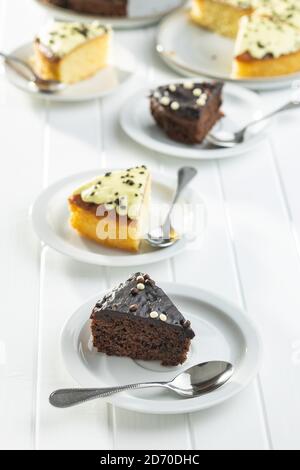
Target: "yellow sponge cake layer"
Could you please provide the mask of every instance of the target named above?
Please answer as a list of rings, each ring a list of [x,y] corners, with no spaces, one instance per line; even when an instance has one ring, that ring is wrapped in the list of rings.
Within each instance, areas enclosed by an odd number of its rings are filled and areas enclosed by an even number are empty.
[[[242,16],[249,14],[253,11],[249,6],[247,2],[239,2],[243,6],[238,6],[238,2],[234,3],[220,0],[193,0],[191,15],[192,20],[203,27],[211,30],[228,37],[235,38],[237,34],[240,20]]]
[[[140,228],[136,221],[131,221],[130,226],[130,230],[129,232],[127,222],[122,222],[118,217],[115,221],[111,221],[111,225],[107,234],[109,235],[105,239],[98,236],[99,227],[103,218],[97,216],[93,213],[85,210],[74,203],[70,200],[69,202],[69,206],[71,214],[70,223],[73,228],[79,232],[79,234],[99,244],[112,248],[135,252],[139,251],[141,240],[139,236]],[[114,236],[108,234],[113,232]]]
[[[71,84],[89,78],[108,65],[110,56],[111,30],[95,22],[89,25],[85,25],[78,23],[71,23],[55,22],[49,26],[41,35],[37,37],[34,46],[35,53],[34,62],[36,71],[41,78],[58,80],[64,83]]]
[[[240,58],[235,58],[232,71],[232,77],[238,79],[255,78],[259,78],[284,75],[299,72],[300,68],[300,50],[294,53],[285,55],[278,58],[260,59],[254,59],[244,60]]]

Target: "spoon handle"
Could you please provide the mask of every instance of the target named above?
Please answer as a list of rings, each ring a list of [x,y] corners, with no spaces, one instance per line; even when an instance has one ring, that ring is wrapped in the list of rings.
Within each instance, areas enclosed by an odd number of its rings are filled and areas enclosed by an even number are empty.
[[[278,108],[256,120],[248,124],[241,132],[245,132],[249,127],[263,121],[272,117],[282,112],[295,109],[298,108],[300,108],[300,103],[298,102],[289,102],[287,103],[279,108]]]
[[[70,407],[92,400],[109,396],[123,391],[147,388],[158,387],[165,387],[167,383],[163,382],[151,383],[143,383],[109,388],[87,389],[61,389],[54,392],[50,395],[49,400],[50,404],[55,407],[60,408],[66,408]]]
[[[182,192],[193,178],[197,175],[197,171],[194,167],[181,167],[178,172],[178,179],[177,188],[172,203],[165,221],[162,227],[163,232],[167,238],[170,233],[171,222],[170,218],[175,205]]]
[[[20,74],[27,80],[28,80],[28,76],[25,76],[21,71],[16,69],[12,64],[13,63],[17,64],[23,67],[26,71],[30,73],[30,80],[34,80],[33,81],[37,79],[37,76],[31,66],[24,61],[14,56],[0,52],[0,56],[4,59],[7,64]]]
[[[175,194],[172,206],[176,203],[181,193],[189,183],[196,175],[197,174],[197,170],[195,168],[191,167],[183,167],[179,169],[178,174],[178,184],[176,194]]]

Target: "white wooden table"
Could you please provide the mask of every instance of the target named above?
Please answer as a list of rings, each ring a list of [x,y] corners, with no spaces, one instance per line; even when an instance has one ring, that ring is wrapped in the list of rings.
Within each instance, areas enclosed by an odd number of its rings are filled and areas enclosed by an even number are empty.
[[[206,200],[209,216],[209,227],[202,247],[198,252],[188,251],[174,260],[142,268],[158,280],[175,281],[197,285],[220,294],[243,307],[257,323],[264,342],[264,361],[258,379],[236,398],[211,410],[186,416],[150,416],[123,411],[99,401],[61,412],[49,406],[48,395],[53,389],[76,385],[66,371],[59,352],[61,328],[68,317],[89,296],[126,278],[129,270],[94,267],[72,261],[41,245],[34,235],[28,216],[29,206],[44,187],[61,177],[95,167],[136,165],[144,163],[167,174],[174,174],[182,162],[155,155],[130,141],[122,132],[118,123],[119,110],[127,96],[143,83],[150,83],[154,77],[175,78],[173,74],[157,58],[154,51],[155,28],[117,33],[118,40],[135,53],[139,62],[139,77],[130,88],[104,100],[72,105],[50,104],[32,100],[7,84],[2,68],[0,74],[1,241],[0,250],[0,447],[7,449],[179,449],[281,449],[300,448],[300,192],[300,112],[282,116],[268,139],[254,151],[242,157],[216,162],[202,162],[197,165],[199,173],[196,185]],[[46,13],[31,0],[0,0],[0,49],[8,50],[31,38],[46,18]],[[278,105],[290,97],[291,89],[264,94],[266,109]]]

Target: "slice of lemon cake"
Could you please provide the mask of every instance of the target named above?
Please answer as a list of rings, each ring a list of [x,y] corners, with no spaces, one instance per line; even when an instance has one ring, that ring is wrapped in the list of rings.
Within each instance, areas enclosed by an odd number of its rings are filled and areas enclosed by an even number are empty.
[[[35,68],[39,76],[44,79],[55,79],[68,84],[76,83],[92,76],[100,70],[108,65],[109,61],[112,32],[110,28],[102,25],[98,22],[87,23],[54,21],[47,24],[42,30],[35,40],[34,47],[35,54],[34,61]]]
[[[74,192],[69,199],[69,206],[71,213],[71,226],[84,236],[98,243],[109,247],[122,249],[137,252],[146,229],[149,208],[151,184],[151,178],[148,169],[144,166],[110,172],[96,178],[85,184]]]
[[[239,26],[239,22],[242,16],[252,13],[252,0],[193,0],[191,15],[192,20],[201,26],[228,37],[235,38],[237,34]]]
[[[268,16],[263,15],[258,12],[250,16],[246,16],[241,19],[239,31],[235,47],[235,57],[233,65],[232,76],[236,78],[261,77],[278,76],[294,73],[300,70],[300,28],[276,15]]]
[[[277,76],[294,73],[300,70],[300,0],[193,0],[191,16],[194,21],[204,27],[216,32],[236,39],[234,58],[232,72],[232,77],[238,79]]]

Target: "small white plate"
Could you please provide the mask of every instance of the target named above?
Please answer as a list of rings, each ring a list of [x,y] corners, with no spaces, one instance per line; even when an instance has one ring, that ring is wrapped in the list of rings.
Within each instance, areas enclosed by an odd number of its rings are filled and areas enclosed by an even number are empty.
[[[31,87],[29,82],[6,64],[5,69],[7,77],[12,84],[23,91],[39,98],[60,102],[68,102],[85,101],[100,98],[118,91],[119,87],[122,86],[130,80],[135,72],[136,64],[133,55],[127,50],[115,44],[113,50],[111,64],[99,72],[94,76],[78,83],[67,86],[63,91],[53,94],[46,94],[38,91],[35,87]],[[11,52],[11,54],[27,62],[33,57],[33,47],[32,43],[28,43]]]
[[[143,0],[131,0],[127,17],[102,17],[98,15],[92,15],[75,12],[61,7],[43,3],[42,0],[36,0],[39,4],[44,7],[58,18],[71,21],[81,21],[94,20],[96,19],[104,23],[112,25],[115,29],[125,29],[138,28],[144,26],[149,26],[156,23],[164,16],[176,9],[183,6],[186,2],[186,0],[164,0],[163,2],[160,0],[151,0],[151,2]]]
[[[257,374],[261,357],[261,341],[255,326],[239,308],[212,294],[194,287],[177,284],[161,283],[160,285],[191,323],[196,335],[193,340],[189,356],[185,364],[177,367],[163,367],[157,362],[136,361],[126,358],[110,357],[96,351],[92,344],[89,318],[96,303],[104,294],[95,296],[80,307],[67,322],[63,329],[61,340],[62,353],[66,367],[74,379],[83,387],[106,387],[151,381],[169,381],[182,371],[194,365],[211,360],[222,360],[231,362],[236,367],[232,379],[221,388],[211,393],[192,399],[183,399],[165,390],[156,389],[125,392],[103,399],[121,408],[150,414],[174,414],[195,412],[214,406],[232,397],[242,390]]]
[[[81,237],[69,224],[70,215],[67,200],[74,190],[86,182],[112,169],[99,169],[85,172],[67,177],[51,185],[41,193],[31,208],[31,216],[34,229],[40,240],[57,251],[74,259],[91,264],[105,266],[134,266],[152,263],[171,258],[184,250],[189,245],[189,237],[183,237],[171,247],[162,249],[151,248],[146,242],[142,242],[141,251],[137,254],[115,249],[111,249]],[[152,207],[163,206],[163,213],[166,214],[176,185],[176,181],[162,174],[156,174],[152,172],[152,194],[151,203]],[[206,209],[203,201],[193,189],[187,188],[179,203],[179,209],[181,204],[183,209],[185,204],[191,204],[197,208],[201,225],[196,239],[192,243],[200,243],[206,223]],[[180,231],[180,219],[175,219],[174,228]],[[151,213],[152,221],[156,214]]]
[[[300,79],[300,73],[270,78],[252,79],[231,79],[231,66],[234,54],[234,42],[230,39],[214,33],[198,26],[191,21],[189,17],[189,9],[180,9],[165,18],[161,24],[158,32],[157,41],[157,50],[164,61],[173,69],[182,75],[188,77],[201,75],[208,78],[221,80],[239,84],[249,88],[260,90],[270,90],[289,86],[295,80]]]
[[[129,99],[124,106],[120,116],[122,129],[134,140],[140,144],[157,152],[166,154],[174,157],[195,159],[199,160],[204,159],[213,159],[230,157],[242,154],[249,150],[261,142],[265,138],[267,131],[272,121],[270,120],[254,126],[248,131],[244,142],[233,148],[216,149],[211,147],[206,143],[195,145],[187,145],[176,142],[169,138],[158,126],[151,115],[149,99],[149,90],[141,90]],[[234,131],[238,130],[251,121],[259,118],[263,115],[261,98],[254,92],[238,86],[229,84],[225,84],[223,94],[223,101],[222,110],[225,115],[216,125],[211,132],[224,131]],[[186,80],[180,80],[181,83]]]

